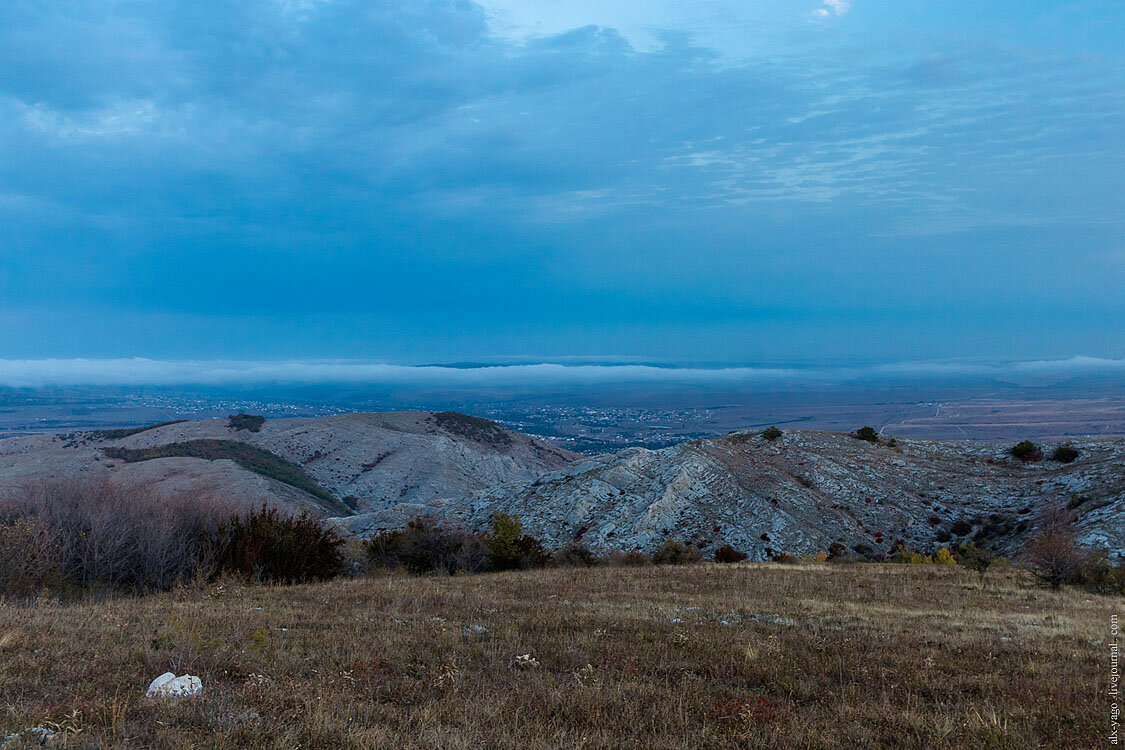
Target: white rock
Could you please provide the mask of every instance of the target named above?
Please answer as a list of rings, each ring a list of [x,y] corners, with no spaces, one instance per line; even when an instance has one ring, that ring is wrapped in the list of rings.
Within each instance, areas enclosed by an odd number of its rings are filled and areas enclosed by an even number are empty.
[[[146,693],[146,697],[176,697],[196,695],[202,693],[202,684],[199,677],[190,675],[184,675],[177,678],[173,672],[166,672],[152,681]]]

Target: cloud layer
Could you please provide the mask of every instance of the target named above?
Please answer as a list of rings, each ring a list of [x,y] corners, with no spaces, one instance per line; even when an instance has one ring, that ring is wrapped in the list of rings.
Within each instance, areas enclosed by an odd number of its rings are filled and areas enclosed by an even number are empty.
[[[613,384],[670,385],[705,385],[737,388],[784,384],[829,387],[846,383],[893,383],[909,381],[1003,380],[1013,382],[1080,375],[1125,375],[1125,360],[1074,357],[1068,359],[996,363],[912,362],[840,367],[669,367],[639,364],[577,364],[541,363],[467,367],[416,366],[354,362],[165,361],[145,359],[0,360],[0,387],[31,388],[50,386],[158,386],[191,385],[222,386],[348,384],[465,388],[514,386],[551,388],[556,386]]]
[[[809,23],[818,2],[605,3],[261,0],[180,4],[7,0],[0,13],[0,356],[424,357],[436,359],[502,352],[685,352],[702,359],[899,356],[925,339],[928,356],[1034,357],[1076,350],[1112,357],[1125,355],[1125,214],[1125,63],[1116,32],[1125,21],[1125,5],[1108,1],[1038,4],[823,2],[830,23]]]

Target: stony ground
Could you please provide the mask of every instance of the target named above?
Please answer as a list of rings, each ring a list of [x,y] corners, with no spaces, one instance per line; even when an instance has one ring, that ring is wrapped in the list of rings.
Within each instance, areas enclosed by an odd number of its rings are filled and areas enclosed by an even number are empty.
[[[1044,444],[1044,460],[1026,463],[1010,455],[1011,444],[898,439],[894,445],[869,443],[843,433],[786,429],[775,441],[765,440],[758,430],[687,443],[656,451],[634,448],[567,465],[528,484],[499,487],[470,497],[433,503],[432,514],[463,519],[470,527],[484,527],[497,509],[521,517],[527,530],[554,547],[579,539],[593,548],[654,550],[670,536],[702,546],[708,552],[727,543],[761,561],[780,553],[815,554],[838,542],[862,554],[889,553],[898,539],[923,551],[971,537],[988,541],[1006,553],[1016,550],[1035,529],[1036,516],[1052,502],[1072,503],[1078,516],[1077,526],[1083,545],[1125,555],[1125,439],[1074,441],[1080,457],[1068,465],[1048,459],[1056,444]],[[359,531],[393,525],[398,519],[372,514],[348,519],[349,528]]]
[[[39,725],[63,733],[71,747],[452,748],[716,748],[741,747],[1086,748],[1107,745],[1110,617],[1125,614],[1125,599],[1035,590],[1012,568],[991,574],[985,586],[964,569],[928,566],[704,564],[689,567],[565,569],[451,578],[381,577],[286,588],[246,587],[232,583],[141,599],[119,599],[68,607],[0,605],[0,735]],[[168,670],[202,677],[203,695],[169,702],[142,698],[150,679]]]

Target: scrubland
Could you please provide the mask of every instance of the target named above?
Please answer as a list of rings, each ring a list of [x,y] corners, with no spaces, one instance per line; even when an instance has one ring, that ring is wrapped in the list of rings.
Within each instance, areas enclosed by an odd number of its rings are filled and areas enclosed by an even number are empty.
[[[0,736],[35,726],[53,728],[69,747],[436,748],[719,748],[750,747],[1085,748],[1107,745],[1110,622],[1125,600],[1065,587],[1060,591],[1039,590],[1018,568],[990,569],[983,587],[977,575],[957,566],[862,564],[699,564],[682,566],[558,568],[467,576],[415,576],[397,573],[293,586],[245,585],[232,579],[137,598],[117,596],[72,604],[0,605]],[[150,679],[165,671],[199,675],[205,688],[201,696],[165,701],[142,697]]]

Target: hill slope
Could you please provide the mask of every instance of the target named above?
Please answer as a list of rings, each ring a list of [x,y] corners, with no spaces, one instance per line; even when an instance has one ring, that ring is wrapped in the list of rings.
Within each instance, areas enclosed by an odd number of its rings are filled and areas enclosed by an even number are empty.
[[[174,422],[141,429],[13,438],[0,441],[0,489],[43,478],[72,475],[109,476],[151,484],[159,490],[192,490],[254,502],[271,502],[320,510],[337,516],[348,509],[339,503],[346,498],[361,510],[384,509],[400,503],[414,503],[467,495],[486,488],[527,481],[579,458],[571,453],[482,419],[451,413],[397,412],[270,420],[250,425],[259,429],[236,429],[241,423],[223,419]],[[237,451],[239,442],[257,451]],[[214,449],[234,442],[225,453]],[[186,449],[207,445],[208,451]]]
[[[870,444],[839,432],[788,431],[771,443],[756,433],[740,433],[654,451],[636,448],[571,464],[525,485],[496,488],[458,500],[435,503],[414,511],[459,518],[472,527],[484,527],[495,510],[519,515],[527,531],[556,546],[578,539],[594,548],[653,549],[669,536],[712,549],[726,543],[763,560],[779,552],[814,553],[838,542],[863,553],[887,552],[898,538],[921,549],[973,536],[1009,546],[1031,530],[1037,511],[1056,498],[1076,505],[1084,544],[1125,552],[1125,440],[1077,442],[1081,456],[1069,466],[1048,460],[1025,464],[1008,454],[1009,445],[901,439],[896,447]],[[354,531],[368,533],[400,523],[403,509],[395,513],[359,515],[345,524]]]

